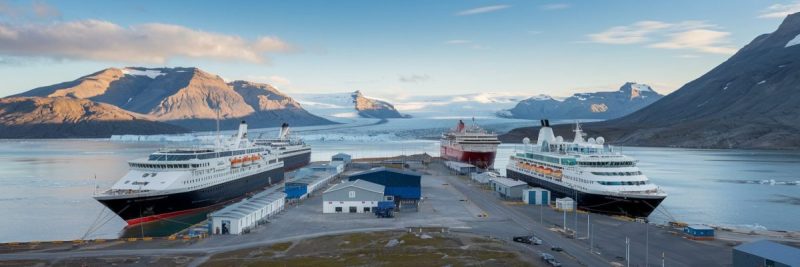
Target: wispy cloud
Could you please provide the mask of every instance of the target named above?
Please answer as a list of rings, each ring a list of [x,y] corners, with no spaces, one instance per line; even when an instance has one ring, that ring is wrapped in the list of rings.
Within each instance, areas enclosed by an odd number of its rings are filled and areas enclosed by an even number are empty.
[[[670,24],[658,21],[640,21],[631,25],[625,26],[616,26],[599,33],[590,34],[589,37],[593,42],[611,44],[631,44],[640,43],[648,40],[648,35],[654,32],[664,29],[669,28]]]
[[[426,74],[418,75],[420,74],[413,74],[409,75],[402,75],[398,78],[400,82],[409,83],[416,83],[425,82],[429,80],[430,80],[430,76]]]
[[[570,8],[571,6],[570,4],[562,3],[554,3],[550,4],[546,4],[539,7],[543,10],[558,10]]]
[[[705,29],[694,29],[681,32],[670,34],[670,38],[662,42],[652,44],[648,47],[670,49],[687,49],[694,50],[698,52],[717,54],[726,54],[726,55],[735,53],[737,49],[729,45],[727,38],[730,34],[729,32],[725,32]]]
[[[456,39],[454,40],[449,40],[444,43],[446,44],[457,45],[464,44],[468,44],[473,42],[470,40]]]
[[[41,57],[59,59],[79,59],[150,63],[163,63],[174,58],[200,58],[224,61],[240,61],[256,63],[269,62],[268,53],[288,52],[294,49],[291,45],[276,37],[268,36],[248,40],[238,36],[195,30],[179,25],[155,23],[143,24],[125,27],[107,21],[93,20],[78,21],[43,24],[10,25],[0,24],[0,53],[14,56]]]
[[[595,43],[614,44],[620,45],[625,44],[647,44],[647,47],[665,49],[677,49],[692,50],[696,52],[718,54],[731,54],[735,53],[737,49],[733,47],[728,39],[731,33],[717,30],[718,26],[706,23],[702,21],[685,21],[674,23],[669,23],[658,21],[640,21],[629,25],[612,27],[602,32],[587,35],[591,42]]]
[[[493,12],[505,9],[510,7],[510,5],[492,5],[490,6],[486,6],[469,9],[458,12],[456,15],[463,16],[480,14]]]
[[[800,12],[800,1],[796,1],[786,4],[775,4],[771,5],[764,9],[760,13],[759,18],[778,18],[782,19],[791,14],[795,13]]]

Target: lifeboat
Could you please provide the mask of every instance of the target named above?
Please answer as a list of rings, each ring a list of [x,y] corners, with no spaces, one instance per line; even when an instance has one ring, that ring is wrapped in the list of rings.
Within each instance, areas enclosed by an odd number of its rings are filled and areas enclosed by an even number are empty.
[[[543,172],[545,175],[549,175],[552,174],[553,170],[549,168],[544,168]]]
[[[552,175],[558,178],[561,178],[562,176],[562,171],[560,170],[554,170]]]
[[[231,167],[235,168],[237,167],[241,167],[242,165],[242,160],[240,158],[236,157],[230,159],[231,165]]]
[[[252,163],[252,159],[249,155],[245,155],[244,157],[243,155],[242,164],[245,166],[250,165]]]

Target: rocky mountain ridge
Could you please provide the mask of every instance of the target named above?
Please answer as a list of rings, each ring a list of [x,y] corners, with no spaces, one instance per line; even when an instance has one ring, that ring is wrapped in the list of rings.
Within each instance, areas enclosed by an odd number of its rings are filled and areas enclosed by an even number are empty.
[[[195,68],[151,68],[129,67],[120,69],[110,68],[67,82],[36,88],[15,96],[56,97],[66,97],[90,100],[110,104],[129,111],[148,115],[155,120],[186,127],[195,130],[209,130],[215,127],[214,121],[219,117],[223,127],[235,127],[241,119],[248,120],[252,127],[274,127],[286,122],[296,125],[305,125],[328,124],[332,122],[309,113],[290,97],[280,92],[271,85],[244,81],[236,81],[228,83],[220,77]]]
[[[583,119],[596,120],[603,120],[617,118],[631,113],[657,101],[663,96],[647,85],[631,82],[627,82],[616,91],[606,92],[578,93],[566,98],[560,99],[545,95],[538,95],[521,101],[514,107],[497,113],[499,117],[524,119],[539,119],[546,118],[556,120]]]

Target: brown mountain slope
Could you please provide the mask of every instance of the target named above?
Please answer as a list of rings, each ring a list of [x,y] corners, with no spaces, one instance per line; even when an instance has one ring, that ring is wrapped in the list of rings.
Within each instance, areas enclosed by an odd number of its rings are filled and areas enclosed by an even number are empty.
[[[255,127],[275,127],[287,122],[293,125],[312,125],[333,123],[305,111],[296,101],[281,93],[272,86],[241,81],[229,84],[220,77],[195,68],[151,68],[130,67],[121,69],[111,68],[72,81],[38,88],[22,93],[16,96],[36,96],[40,97],[63,96],[77,98],[84,98],[113,105],[129,111],[148,115],[153,119],[198,130],[214,129],[218,110],[222,126],[236,126],[240,120],[245,119]]]
[[[64,97],[51,97],[47,98],[31,97],[12,97],[0,99],[0,138],[64,138],[109,137],[115,134],[167,134],[188,132],[188,130],[180,127],[149,120],[142,115],[132,113],[107,104],[97,103],[89,100]]]

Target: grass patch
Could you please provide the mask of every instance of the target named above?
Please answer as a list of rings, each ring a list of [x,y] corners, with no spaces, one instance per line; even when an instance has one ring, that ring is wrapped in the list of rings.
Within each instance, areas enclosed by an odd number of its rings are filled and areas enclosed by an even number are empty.
[[[276,245],[285,250],[280,256],[268,255],[253,257],[232,257],[232,255],[239,255],[243,252],[230,252],[213,256],[204,266],[398,266],[461,266],[472,265],[495,266],[529,266],[516,251],[503,242],[467,234],[451,234],[425,233],[433,238],[424,239],[414,234],[401,231],[390,231],[388,232],[364,233],[322,237],[300,241],[294,244],[277,244],[264,248],[264,250],[277,251]],[[385,244],[393,238],[403,242],[395,246],[387,248]],[[251,255],[254,249],[250,249],[246,254]]]
[[[274,251],[281,252],[285,251],[289,249],[293,243],[291,242],[282,242],[284,243],[279,243],[271,245],[269,248]]]

